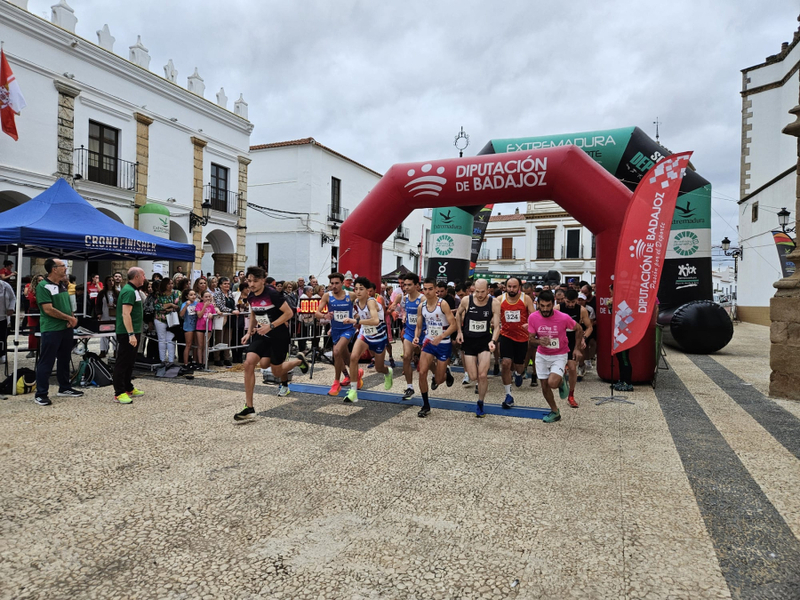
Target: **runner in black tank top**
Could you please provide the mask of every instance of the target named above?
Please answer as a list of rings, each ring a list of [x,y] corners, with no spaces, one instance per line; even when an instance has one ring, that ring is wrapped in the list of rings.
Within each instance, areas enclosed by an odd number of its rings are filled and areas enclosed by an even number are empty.
[[[465,366],[470,378],[477,381],[479,398],[475,415],[480,418],[484,416],[484,400],[488,386],[488,371],[491,357],[500,334],[500,304],[496,299],[488,294],[488,284],[486,280],[480,279],[475,282],[475,293],[463,298],[457,312],[458,342],[462,344]]]
[[[565,301],[558,305],[557,309],[570,317],[584,329],[584,338],[582,341],[583,348],[576,348],[576,339],[574,331],[568,331],[567,334],[569,349],[567,367],[567,372],[569,380],[569,391],[568,402],[571,407],[578,408],[578,405],[574,397],[574,392],[578,379],[577,364],[582,352],[585,348],[585,339],[587,335],[592,333],[592,327],[590,319],[588,317],[588,311],[578,303],[578,292],[572,288],[566,291]]]

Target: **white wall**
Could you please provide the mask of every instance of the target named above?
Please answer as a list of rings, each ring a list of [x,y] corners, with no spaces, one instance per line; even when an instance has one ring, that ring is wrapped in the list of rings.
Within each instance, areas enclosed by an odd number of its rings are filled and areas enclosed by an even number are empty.
[[[340,179],[340,204],[343,209],[354,210],[380,179],[379,175],[315,144],[307,143],[252,151],[248,180],[248,201],[256,205],[303,214],[295,215],[273,213],[283,218],[269,217],[252,208],[248,209],[247,253],[251,263],[255,264],[258,243],[270,243],[270,275],[279,280],[314,274],[322,282],[326,282],[331,269],[331,247],[338,247],[340,259],[348,249],[339,247],[338,231],[331,228],[328,219],[328,207],[331,203],[331,177]],[[401,256],[407,268],[413,268],[414,260],[408,256],[410,250],[417,251],[423,226],[430,231],[430,219],[423,216],[424,211],[415,211],[403,223],[410,231],[410,241],[395,241],[393,236],[383,244],[382,259],[382,273],[396,269],[396,257]],[[320,236],[324,233],[338,236],[334,242],[322,244]]]

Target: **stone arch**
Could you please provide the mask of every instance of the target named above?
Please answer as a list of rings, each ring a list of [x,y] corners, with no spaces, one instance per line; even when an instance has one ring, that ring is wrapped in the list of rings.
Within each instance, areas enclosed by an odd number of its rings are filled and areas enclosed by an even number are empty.
[[[235,245],[233,240],[227,232],[221,229],[213,229],[205,234],[205,242],[210,244],[212,249],[212,256],[214,263],[213,272],[226,276],[231,276],[235,267]]]
[[[31,196],[28,196],[20,192],[12,190],[0,191],[0,213],[20,205],[31,199]]]
[[[341,227],[340,272],[352,271],[377,282],[380,277],[382,244],[414,209],[454,206],[463,207],[526,201],[553,200],[596,235],[598,307],[607,296],[616,259],[618,240],[632,192],[578,147],[561,146],[531,151],[440,160],[393,165]],[[650,381],[655,365],[653,325],[643,340],[632,351],[635,381]],[[598,374],[607,379],[612,376],[610,358],[612,325],[610,315],[598,309]]]
[[[118,215],[109,209],[102,207],[95,207],[98,211],[120,223],[124,223],[123,219]]]

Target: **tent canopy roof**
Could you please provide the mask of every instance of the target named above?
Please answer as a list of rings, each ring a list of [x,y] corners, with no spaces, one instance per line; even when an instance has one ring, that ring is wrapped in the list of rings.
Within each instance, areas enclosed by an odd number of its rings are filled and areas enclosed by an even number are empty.
[[[25,254],[31,256],[57,256],[61,258],[90,259],[94,260],[159,259],[193,262],[195,258],[195,245],[179,243],[141,232],[118,222],[99,211],[77,193],[64,179],[60,178],[47,190],[25,203],[2,213],[0,221],[0,247],[23,246]]]

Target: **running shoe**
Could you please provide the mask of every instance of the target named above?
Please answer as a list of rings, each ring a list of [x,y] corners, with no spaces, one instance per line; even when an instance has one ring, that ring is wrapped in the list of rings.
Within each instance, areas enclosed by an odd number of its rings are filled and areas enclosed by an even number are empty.
[[[592,370],[593,367],[592,362],[592,361],[588,359],[586,360],[585,361],[585,368],[588,370]]]
[[[280,397],[284,397],[289,395],[290,393],[290,389],[288,385],[285,385],[281,383],[279,386],[278,392],[278,396]]]
[[[577,369],[577,373],[579,377],[581,377],[585,376],[587,367],[584,363],[584,365],[578,365]]]
[[[76,390],[70,388],[66,390],[57,392],[57,396],[62,397],[82,397],[84,394],[84,392]]]
[[[465,373],[464,377],[462,381],[462,385],[467,386],[465,385],[470,385],[471,382],[469,378],[468,374]]]
[[[430,387],[431,390],[434,391],[437,389],[439,384],[436,382],[435,373],[432,377]]]
[[[370,361],[367,368],[370,369],[374,368],[375,367],[375,363],[374,359]]]
[[[402,397],[402,400],[406,401],[411,399],[414,395],[414,391],[412,387],[407,387]]]
[[[358,376],[357,389],[362,389],[363,385],[363,380],[364,370],[360,368],[358,370]]]
[[[476,418],[484,418],[485,416],[484,407],[484,403],[480,401],[478,401],[476,405]]]
[[[426,418],[430,413],[431,412],[430,408],[423,407],[418,413],[418,417],[422,418]]]
[[[514,372],[514,383],[516,387],[521,387],[523,382],[524,376],[524,374],[521,374]]]
[[[358,400],[357,394],[357,390],[356,389],[351,387],[343,401],[345,403],[356,403]]]
[[[35,398],[35,402],[37,405],[44,406],[50,406],[52,403],[48,396],[36,396]]]
[[[134,387],[132,391],[128,392],[128,395],[132,397],[140,397],[146,394],[142,391]]]
[[[238,421],[249,420],[255,417],[255,412],[254,407],[249,407],[245,406],[243,410],[238,413],[234,415],[234,420]]]
[[[531,378],[530,386],[532,387],[536,387],[538,384],[538,379],[532,375]]]
[[[573,394],[570,393],[568,397],[568,402],[571,408],[578,408],[579,406],[574,397]]]
[[[566,377],[562,377],[561,382],[559,388],[559,395],[561,399],[566,399],[569,394],[569,385]]]
[[[393,373],[391,369],[389,369],[389,371],[384,375],[385,381],[384,386],[386,390],[390,390],[392,388],[393,382]]]
[[[451,372],[450,368],[448,367],[447,366],[446,373],[446,383],[447,387],[451,387],[454,383],[455,379]]]
[[[495,376],[499,376],[500,374],[500,367],[499,363],[495,362],[493,371],[493,375]]]
[[[349,386],[351,382],[349,375],[345,375],[341,383],[342,386]]]
[[[507,394],[504,400],[501,405],[503,409],[508,409],[512,408],[514,404],[514,400],[512,396],[509,394]]]
[[[396,365],[395,361],[393,357],[390,357],[389,363],[391,368],[395,368],[396,366]]]
[[[127,393],[123,393],[118,396],[115,396],[115,400],[121,404],[130,404],[134,401],[133,400]]]
[[[297,359],[300,360],[300,364],[298,367],[302,374],[306,374],[309,370],[309,365],[305,356],[303,352],[299,352],[296,356]]]
[[[552,423],[560,420],[561,416],[559,411],[552,411],[546,415],[543,419],[544,424],[545,423]]]
[[[333,383],[333,384],[329,390],[328,395],[333,396],[338,396],[342,386],[342,385],[338,380]]]

